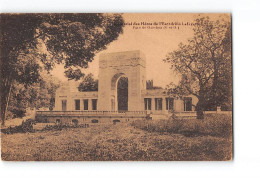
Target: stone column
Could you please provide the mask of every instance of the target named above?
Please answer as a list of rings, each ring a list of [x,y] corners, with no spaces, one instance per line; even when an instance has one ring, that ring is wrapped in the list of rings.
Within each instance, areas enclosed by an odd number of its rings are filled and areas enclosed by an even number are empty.
[[[154,108],[150,108],[154,111],[156,111],[155,105],[156,103],[155,102],[155,98],[152,98],[152,103],[154,104],[153,107]]]
[[[165,113],[166,113],[166,98],[164,97],[162,97],[162,112]]]
[[[84,98],[80,98],[79,101],[80,99],[80,110],[82,110],[83,112],[84,108]]]
[[[92,110],[92,99],[88,99],[88,110]]]
[[[173,111],[177,111],[177,99],[174,99],[173,102]]]

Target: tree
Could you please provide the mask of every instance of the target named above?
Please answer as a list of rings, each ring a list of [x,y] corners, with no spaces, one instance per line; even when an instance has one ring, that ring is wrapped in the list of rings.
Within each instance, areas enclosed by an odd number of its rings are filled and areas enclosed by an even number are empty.
[[[1,88],[1,118],[3,126],[6,117],[6,113],[12,90],[14,83],[24,84],[25,86],[34,84],[39,82],[40,70],[44,69],[49,71],[57,64],[64,64],[65,71],[66,76],[70,79],[80,79],[83,75],[79,68],[88,68],[88,63],[92,61],[96,53],[105,49],[108,44],[116,39],[122,31],[123,23],[123,17],[119,14],[72,14],[69,13],[65,14],[0,14],[0,44],[1,54],[0,59],[1,71],[0,78]],[[32,58],[25,58],[29,55]]]
[[[78,90],[82,92],[93,91],[98,91],[98,80],[95,80],[92,73],[91,73],[87,75],[79,85]]]
[[[33,108],[37,109],[42,108],[48,108],[51,110],[53,109],[55,101],[55,93],[56,89],[60,86],[60,81],[49,74],[45,73],[41,73],[41,75],[38,83],[34,83],[33,85],[26,85],[19,83],[13,83],[12,91],[12,95],[10,97],[7,113],[7,117],[11,118],[15,118],[24,117],[27,109]]]
[[[182,97],[186,95],[191,94],[198,98],[198,102],[195,107],[197,112],[197,119],[204,119],[203,111],[206,109],[212,109],[227,102],[227,103],[231,104],[232,95],[231,82],[232,78],[231,59],[231,23],[223,18],[213,21],[208,17],[201,17],[196,19],[196,25],[194,29],[194,36],[188,40],[187,44],[179,43],[179,49],[169,53],[164,61],[169,62],[171,66],[180,76],[180,81],[178,85],[171,85],[169,88],[169,93]]]
[[[37,109],[42,108],[49,108],[49,110],[52,110],[54,108],[55,100],[55,94],[56,90],[60,87],[61,81],[50,74],[49,74],[44,71],[41,74],[39,83],[36,83],[27,87],[26,88],[24,91],[25,96],[26,96],[25,100],[27,103],[26,107],[35,108]]]

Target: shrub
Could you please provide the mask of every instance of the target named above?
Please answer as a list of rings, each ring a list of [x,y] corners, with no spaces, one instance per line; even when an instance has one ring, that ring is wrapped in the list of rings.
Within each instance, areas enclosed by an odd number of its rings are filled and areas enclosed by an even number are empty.
[[[37,124],[36,123],[35,120],[31,119],[28,119],[24,122],[22,122],[21,127],[23,132],[33,132],[33,125]]]
[[[203,121],[205,126],[204,131],[205,129],[205,133],[207,133],[211,134],[215,136],[228,137],[232,136],[232,115],[220,114],[207,114],[209,115],[205,115],[205,120]]]
[[[89,127],[89,124],[84,124],[76,125],[72,124],[74,125],[70,124],[57,124],[53,125],[46,125],[46,127],[45,127],[40,131],[58,131],[63,129],[76,128],[84,128]]]
[[[188,119],[178,119],[160,120],[156,121],[150,120],[137,120],[132,122],[131,125],[138,128],[151,132],[166,132],[171,133],[182,134],[188,137],[199,136],[208,135],[220,137],[231,137],[232,135],[232,117],[231,115],[221,114],[206,114],[204,120]]]
[[[78,124],[78,120],[77,119],[73,119],[72,122],[73,124],[77,126]]]
[[[23,121],[21,125],[13,127],[9,127],[6,129],[2,130],[4,134],[5,133],[8,134],[19,133],[34,132],[33,125],[36,124],[36,121],[32,119],[28,119],[25,121]]]

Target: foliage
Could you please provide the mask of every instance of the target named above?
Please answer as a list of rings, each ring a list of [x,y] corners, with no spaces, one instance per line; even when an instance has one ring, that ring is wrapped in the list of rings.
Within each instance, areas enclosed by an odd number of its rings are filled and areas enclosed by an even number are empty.
[[[61,131],[63,129],[78,128],[85,128],[89,127],[89,124],[83,124],[73,123],[72,125],[70,124],[66,124],[58,123],[60,124],[51,125],[47,125],[40,131]]]
[[[39,82],[40,72],[44,69],[48,71],[52,69],[57,64],[64,64],[65,72],[66,76],[70,79],[79,79],[84,75],[79,68],[87,68],[89,62],[91,62],[97,52],[104,50],[109,43],[117,39],[120,33],[122,33],[123,21],[121,14],[98,14],[94,13],[88,14],[71,14],[69,13],[65,14],[0,14],[0,39],[1,57],[0,55],[1,77],[1,117],[3,126],[9,101],[13,94],[13,90],[14,84],[23,84],[25,88]]]
[[[42,23],[39,29],[38,33],[46,46],[48,51],[50,56],[52,61],[50,63],[56,62],[59,63],[64,63],[64,66],[67,71],[72,72],[74,71],[76,73],[67,73],[69,79],[77,79],[77,74],[81,74],[79,68],[88,68],[88,63],[92,61],[96,53],[100,51],[105,49],[107,44],[117,39],[118,35],[123,32],[122,31],[123,20],[120,14],[97,14],[94,13],[90,14],[50,14],[50,20]],[[75,66],[76,70],[72,68]]]
[[[98,91],[98,80],[95,80],[92,73],[91,73],[87,75],[82,81],[79,85],[78,90],[83,92],[92,91]]]
[[[210,20],[209,17],[201,17],[196,19],[196,25],[194,29],[194,36],[188,40],[187,44],[179,43],[179,49],[169,53],[164,61],[170,63],[172,68],[177,72],[181,79],[178,85],[171,84],[169,87],[169,93],[182,97],[186,95],[191,94],[198,98],[198,102],[196,108],[198,118],[203,118],[203,111],[213,109],[220,105],[229,105],[231,108],[232,92],[232,86],[231,88],[232,80],[231,57],[231,25],[229,21],[224,19],[224,18],[216,20]]]
[[[21,125],[13,127],[9,127],[5,129],[2,129],[2,132],[6,134],[22,133],[30,132],[34,132],[33,125],[37,124],[36,123],[33,119],[28,119],[25,121],[23,121]]]
[[[208,136],[206,135],[228,138],[232,137],[232,116],[230,115],[218,114],[206,114],[205,116],[205,120],[183,119],[178,119],[160,120],[154,121],[156,120],[140,120],[134,121],[133,120],[132,125],[138,128],[151,132],[160,132],[160,133],[164,132],[168,133],[181,134],[188,137],[203,136]]]
[[[52,110],[54,106],[55,102],[55,94],[56,90],[60,85],[60,81],[53,77],[49,74],[43,73],[42,72],[39,78],[39,82],[34,84],[30,85],[21,84],[16,82],[13,83],[12,94],[10,97],[10,101],[8,107],[8,111],[7,115],[11,118],[15,118],[24,117],[25,113],[26,113],[26,109],[30,108],[34,108],[38,109],[43,108],[47,108],[50,110]]]
[[[76,127],[78,124],[78,120],[77,119],[73,119],[72,122]]]

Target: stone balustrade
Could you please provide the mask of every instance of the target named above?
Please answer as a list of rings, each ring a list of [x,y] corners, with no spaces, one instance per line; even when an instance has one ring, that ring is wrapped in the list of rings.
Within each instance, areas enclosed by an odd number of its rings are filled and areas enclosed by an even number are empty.
[[[129,116],[133,116],[147,115],[147,111],[127,111],[123,112],[115,111],[98,111],[92,110],[94,111],[36,111],[36,116],[80,116],[97,115],[110,115]]]

